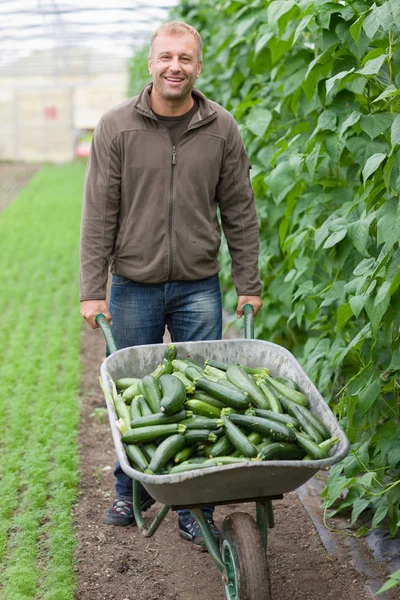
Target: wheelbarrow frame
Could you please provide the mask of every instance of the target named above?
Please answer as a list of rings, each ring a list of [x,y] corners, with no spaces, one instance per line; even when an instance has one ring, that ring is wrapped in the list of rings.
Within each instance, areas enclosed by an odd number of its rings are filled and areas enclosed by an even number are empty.
[[[116,422],[118,418],[110,400],[112,379],[129,376],[143,376],[155,368],[162,358],[167,344],[140,346],[118,350],[109,325],[104,315],[97,315],[96,321],[102,329],[110,354],[101,365],[101,377],[104,388],[109,418],[115,446],[121,467],[133,480],[133,508],[136,524],[144,537],[151,537],[155,533],[170,509],[187,508],[197,521],[207,548],[224,581],[227,598],[236,597],[228,594],[227,587],[232,576],[227,571],[227,565],[200,507],[205,504],[211,505],[232,504],[255,501],[256,507],[256,521],[265,555],[267,551],[268,527],[274,527],[272,500],[283,498],[284,493],[295,489],[304,483],[322,468],[335,464],[346,456],[349,450],[349,442],[329,407],[290,352],[278,345],[254,339],[253,307],[247,304],[244,308],[244,322],[245,340],[237,340],[176,343],[177,351],[185,351],[196,360],[204,360],[205,355],[210,358],[226,350],[230,353],[229,362],[238,362],[239,358],[249,366],[267,366],[273,375],[285,375],[292,378],[309,398],[311,406],[333,435],[338,437],[339,441],[329,457],[323,460],[297,461],[252,461],[192,471],[171,475],[147,475],[132,468],[129,463]],[[147,528],[140,506],[140,494],[141,484],[163,506]],[[266,352],[273,366],[257,357]],[[246,363],[246,352],[252,356],[254,364]],[[136,360],[137,364],[129,364],[130,371],[126,372],[128,359]],[[113,372],[119,374],[112,378]],[[154,364],[155,356],[159,361]],[[133,372],[136,367],[140,372]]]

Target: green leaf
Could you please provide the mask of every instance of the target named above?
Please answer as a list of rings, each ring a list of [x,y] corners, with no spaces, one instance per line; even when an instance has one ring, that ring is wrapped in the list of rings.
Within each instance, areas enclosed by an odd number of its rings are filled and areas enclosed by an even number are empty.
[[[282,2],[281,0],[275,0],[269,4],[267,11],[267,21],[270,26],[274,27],[274,29],[278,30],[278,23],[279,19],[291,9],[294,4],[294,0],[286,0]]]
[[[383,153],[388,150],[388,146],[381,142],[367,140],[364,136],[354,136],[346,139],[346,147],[354,154],[356,162],[363,168],[367,159],[371,156],[376,153]]]
[[[358,343],[368,337],[371,332],[371,324],[367,323],[357,335],[353,339],[346,347],[339,356],[337,361],[339,365],[351,349],[355,347]]]
[[[377,114],[369,115],[362,115],[360,119],[360,125],[361,129],[367,133],[371,139],[373,139],[382,133],[392,125],[393,121],[393,116],[390,114],[381,114]]]
[[[349,303],[345,303],[347,304],[340,305],[337,310],[336,321],[337,319],[337,327],[338,331],[342,331],[343,327],[347,322],[353,315],[353,312],[351,307]]]
[[[342,239],[343,240],[347,233],[347,228],[343,228],[331,234],[325,242],[323,246],[324,250],[332,247],[339,243]]]
[[[298,178],[297,173],[299,167],[301,163],[301,158],[292,156],[289,160],[279,163],[272,172],[265,177],[265,181],[268,187],[271,191],[277,203],[282,201],[297,182]]]
[[[377,220],[377,241],[378,245],[385,243],[389,249],[399,242],[400,238],[400,220],[398,200],[393,198],[393,199],[388,200],[381,206],[377,212],[378,217]]]
[[[351,523],[354,524],[357,519],[362,512],[369,506],[369,500],[362,498],[360,498],[354,501],[353,508],[351,518]]]
[[[350,238],[354,246],[361,254],[365,255],[369,237],[369,230],[370,224],[374,217],[372,214],[372,218],[361,219],[351,224],[348,229]]]
[[[387,155],[382,153],[377,153],[369,157],[367,161],[362,172],[364,184],[369,177],[378,169],[380,165],[385,159]]]
[[[247,128],[253,133],[259,137],[263,137],[265,134],[271,122],[272,118],[272,114],[269,110],[262,108],[258,107],[254,107],[250,112],[245,121]]]
[[[400,90],[399,90],[392,84],[390,84],[378,97],[373,100],[373,104],[388,97],[399,92]]]
[[[314,176],[315,170],[317,163],[321,147],[321,142],[318,142],[315,146],[312,151],[307,157],[305,161],[307,169],[311,177],[311,180]]]
[[[329,93],[335,85],[345,78],[355,70],[353,67],[352,69],[351,69],[347,71],[343,71],[326,80],[326,93],[329,94]]]
[[[330,110],[324,110],[319,117],[316,130],[329,130],[336,131],[336,124],[337,118],[335,114]]]
[[[372,529],[376,528],[379,523],[385,518],[388,512],[389,508],[389,504],[386,498],[383,498],[379,505],[378,505],[373,518],[371,525],[371,529]]]
[[[375,307],[382,302],[387,300],[389,296],[390,284],[391,286],[390,282],[386,281],[384,282],[383,282],[379,289],[375,298],[374,304],[374,308]]]
[[[359,394],[358,406],[361,415],[364,415],[371,407],[377,398],[380,392],[381,388],[383,384],[379,377],[372,380],[372,382],[366,387],[361,390]]]
[[[374,37],[380,26],[380,19],[378,7],[375,7],[365,19],[363,23],[363,28],[367,36],[370,40]]]
[[[396,0],[389,0],[389,2],[392,14],[393,20],[399,30],[400,28],[400,3]]]
[[[375,258],[368,258],[362,260],[353,271],[353,275],[358,276],[360,276],[366,274],[372,273],[375,267]]]
[[[362,14],[361,14],[359,18],[350,26],[350,33],[353,39],[356,44],[358,43],[363,23],[364,20],[367,14],[366,12]]]
[[[311,15],[306,15],[300,22],[296,29],[294,36],[293,43],[297,41],[299,37],[302,32],[314,18],[314,15],[310,14]]]
[[[272,31],[270,31],[265,33],[260,37],[258,38],[256,43],[255,46],[255,56],[264,48],[265,48],[270,40],[273,36],[274,35]]]
[[[352,126],[358,122],[361,116],[361,113],[357,111],[353,111],[347,118],[343,123],[340,130],[340,136],[342,136],[348,128]]]
[[[358,318],[358,317],[362,310],[364,306],[364,294],[360,294],[362,295],[356,295],[351,297],[349,301],[352,311],[355,317]]]
[[[382,586],[379,589],[376,593],[377,595],[387,591],[400,584],[400,569],[395,572],[391,574],[389,580]]]
[[[391,467],[396,468],[400,462],[400,444],[398,440],[397,441],[396,445],[392,448],[391,449],[388,454],[388,462]]]
[[[372,297],[366,299],[365,305],[365,309],[370,320],[372,328],[375,334],[378,332],[381,321],[388,308],[390,303],[390,299],[388,296],[386,300],[381,301],[378,305],[374,306],[374,301]]]
[[[392,124],[391,131],[391,144],[393,148],[399,144],[400,144],[400,115],[398,115],[394,120]]]
[[[374,75],[378,74],[387,56],[386,54],[382,54],[382,55],[378,57],[368,61],[362,68],[356,71],[358,74],[367,76],[370,75]]]

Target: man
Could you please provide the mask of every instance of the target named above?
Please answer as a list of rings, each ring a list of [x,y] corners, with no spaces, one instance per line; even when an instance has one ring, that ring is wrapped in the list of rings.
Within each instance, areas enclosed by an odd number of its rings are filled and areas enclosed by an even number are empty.
[[[258,224],[249,176],[249,164],[237,126],[228,112],[193,88],[202,68],[202,41],[197,31],[185,23],[173,22],[161,26],[153,35],[148,63],[152,81],[141,93],[106,113],[95,130],[87,168],[81,235],[81,315],[95,328],[95,316],[102,312],[111,324],[119,348],[142,344],[161,343],[166,324],[174,341],[220,339],[222,335],[222,314],[217,259],[220,243],[220,229],[217,217],[218,206],[232,261],[232,276],[238,295],[237,316],[242,317],[244,304],[250,303],[256,314],[262,304],[260,297],[261,285],[258,268]],[[104,521],[113,525],[127,525],[134,522],[131,499],[131,480],[117,465],[114,473],[117,479],[115,500]],[[197,524],[188,511],[179,511],[179,535],[201,546],[203,541]],[[106,302],[106,288],[109,264],[113,275],[109,308]],[[204,510],[215,536],[219,533],[212,520],[212,509],[206,506]],[[153,501],[143,489],[143,509],[147,508]]]

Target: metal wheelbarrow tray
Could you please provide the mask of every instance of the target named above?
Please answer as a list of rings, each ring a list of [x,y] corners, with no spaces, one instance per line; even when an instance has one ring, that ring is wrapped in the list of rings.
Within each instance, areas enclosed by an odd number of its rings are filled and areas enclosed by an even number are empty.
[[[237,361],[248,367],[267,367],[272,375],[287,377],[297,383],[300,389],[309,399],[311,408],[328,428],[332,436],[338,437],[339,441],[327,459],[304,461],[300,460],[254,461],[208,468],[169,475],[148,475],[131,468],[116,423],[117,415],[106,397],[107,408],[114,442],[120,464],[125,473],[142,484],[153,498],[163,504],[173,506],[192,506],[204,503],[224,503],[278,496],[294,490],[303,484],[321,469],[332,465],[343,459],[349,451],[349,442],[331,410],[292,354],[284,348],[273,343],[251,339],[175,343],[179,358],[191,357],[202,364],[208,358],[232,363]],[[124,377],[143,377],[153,371],[163,358],[167,344],[157,344],[125,348],[115,352],[105,359],[101,367],[101,379],[107,391],[112,393],[109,376],[115,381]]]

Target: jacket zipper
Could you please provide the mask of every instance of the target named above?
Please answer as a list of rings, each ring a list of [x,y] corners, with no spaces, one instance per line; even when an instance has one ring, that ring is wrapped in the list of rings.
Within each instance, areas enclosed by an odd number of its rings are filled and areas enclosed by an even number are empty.
[[[168,272],[167,279],[168,281],[172,279],[173,268],[174,264],[173,249],[172,221],[172,217],[174,201],[173,192],[174,175],[176,162],[176,149],[175,145],[172,145],[172,162],[170,182],[169,212],[168,215],[168,227],[169,249],[170,247],[169,258]]]

